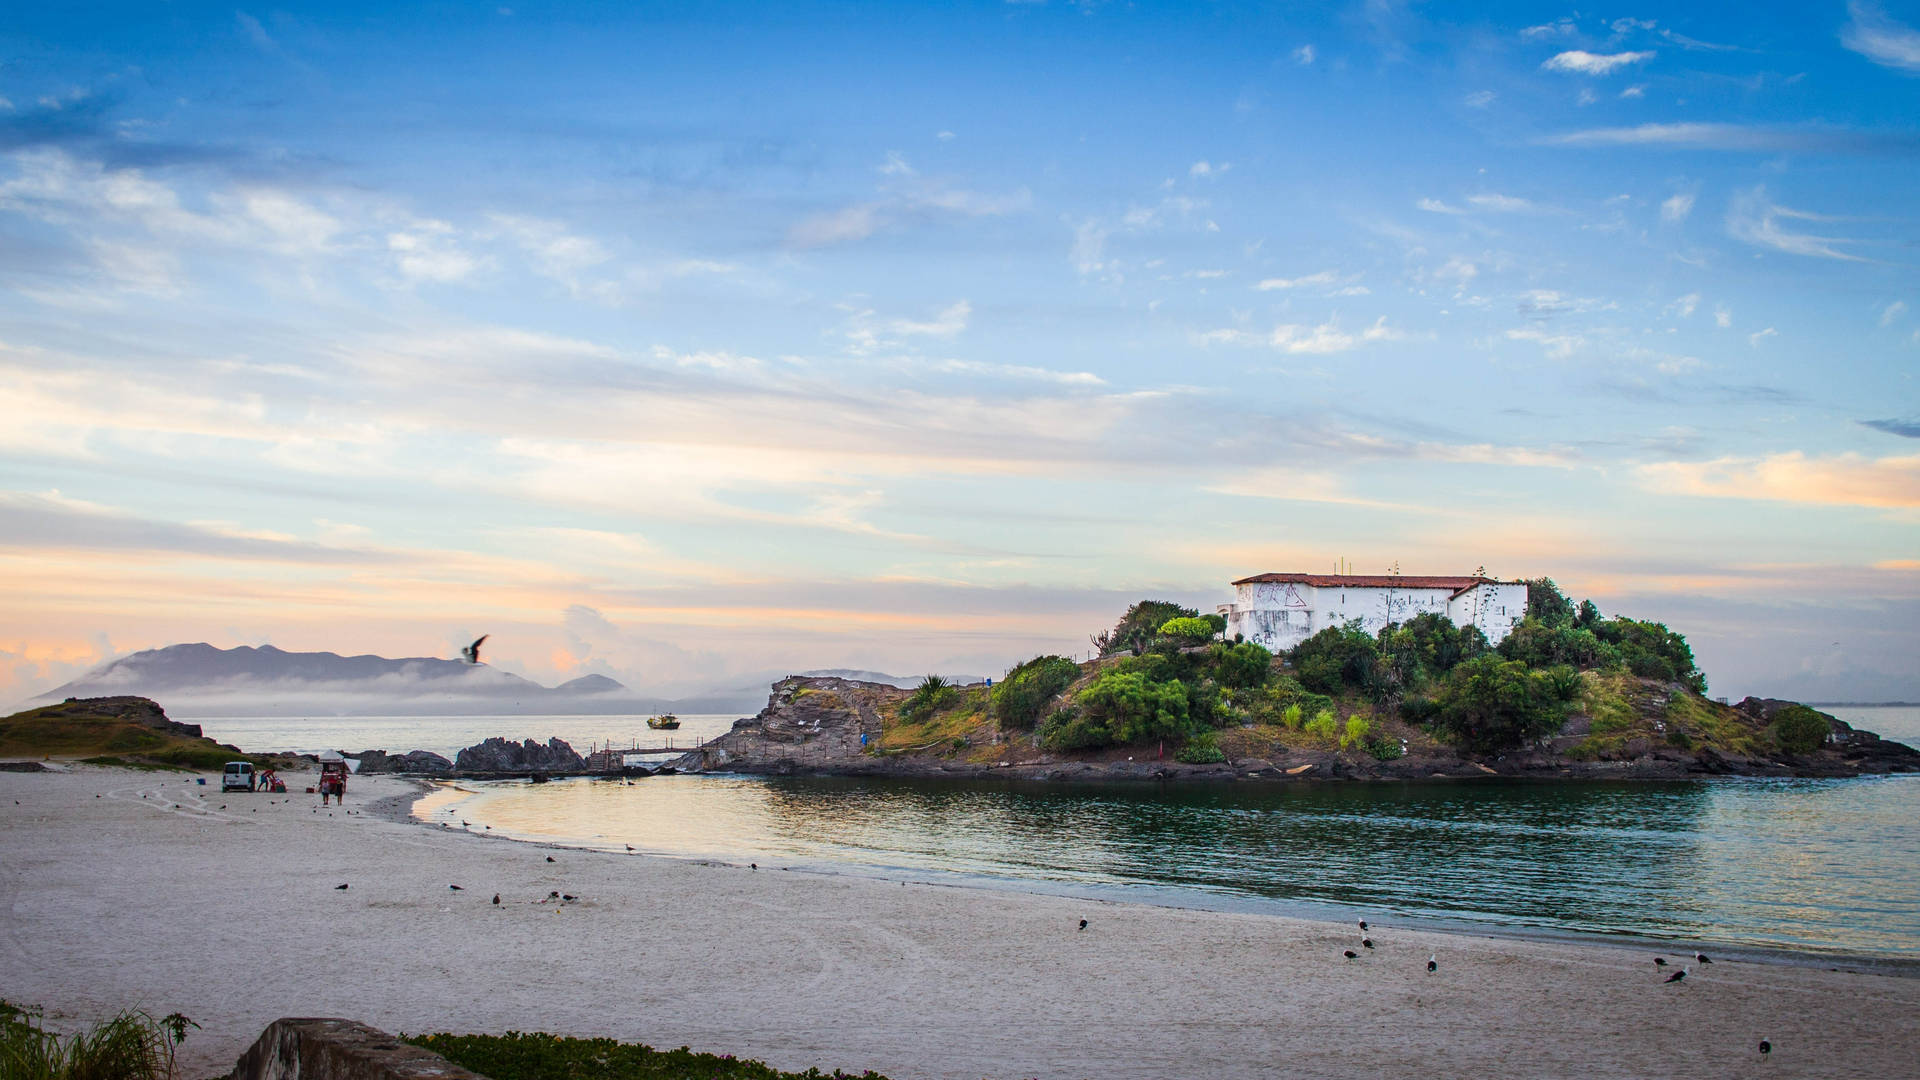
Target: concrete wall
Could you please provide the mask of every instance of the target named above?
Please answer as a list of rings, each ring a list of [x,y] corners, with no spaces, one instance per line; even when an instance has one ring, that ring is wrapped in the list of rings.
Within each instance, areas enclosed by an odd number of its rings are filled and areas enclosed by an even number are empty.
[[[229,1074],[228,1080],[486,1080],[478,1074],[462,1068],[427,1050],[406,1044],[381,1031],[351,1020],[320,1018],[284,1018],[271,1023]]]
[[[1262,582],[1237,586],[1236,602],[1216,608],[1228,621],[1226,636],[1241,635],[1276,652],[1292,648],[1326,627],[1343,625],[1357,619],[1368,633],[1376,634],[1389,623],[1402,624],[1421,613],[1444,615],[1457,625],[1477,625],[1490,643],[1497,645],[1526,614],[1527,586],[1520,583],[1482,583],[1453,599],[1451,589],[1330,586]]]

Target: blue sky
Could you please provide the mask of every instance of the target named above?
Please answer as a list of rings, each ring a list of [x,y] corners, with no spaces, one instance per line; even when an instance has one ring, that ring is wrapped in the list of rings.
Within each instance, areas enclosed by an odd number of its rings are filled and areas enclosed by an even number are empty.
[[[812,665],[994,672],[1037,651],[1072,651],[1135,597],[1160,594],[1210,608],[1245,573],[1330,567],[1553,577],[1608,610],[1667,620],[1693,637],[1718,693],[1920,698],[1919,207],[1920,9],[1910,5],[1684,6],[1606,11],[1371,2],[1302,12],[1236,4],[680,5],[79,6],[11,13],[0,24],[0,654],[0,688],[23,697],[114,654],[180,640],[436,656],[489,631],[497,664],[546,682],[595,670],[663,694]]]

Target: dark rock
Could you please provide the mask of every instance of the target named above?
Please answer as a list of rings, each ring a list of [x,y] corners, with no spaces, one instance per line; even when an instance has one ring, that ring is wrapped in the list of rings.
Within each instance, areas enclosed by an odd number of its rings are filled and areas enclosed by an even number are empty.
[[[495,737],[457,752],[455,767],[465,772],[585,772],[585,761],[564,741],[554,736],[544,746],[529,739],[517,744],[503,738]]]
[[[455,764],[443,756],[423,750],[414,750],[402,755],[389,755],[384,751],[372,750],[356,755],[345,755],[358,758],[360,774],[438,774],[451,772]]]

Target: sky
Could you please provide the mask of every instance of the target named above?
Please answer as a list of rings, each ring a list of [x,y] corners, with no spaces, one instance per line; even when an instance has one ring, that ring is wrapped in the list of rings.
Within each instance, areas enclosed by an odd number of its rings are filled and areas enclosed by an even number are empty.
[[[815,666],[995,674],[1038,652],[1073,653],[1143,596],[1213,609],[1235,578],[1272,570],[1553,577],[1573,596],[1687,633],[1717,695],[1920,701],[1920,3],[1652,4],[1590,11],[1539,4],[944,3],[509,3],[16,5],[0,18],[0,699],[21,700],[120,654],[180,642],[446,657],[487,632],[490,663],[548,684],[594,672],[664,696]]]

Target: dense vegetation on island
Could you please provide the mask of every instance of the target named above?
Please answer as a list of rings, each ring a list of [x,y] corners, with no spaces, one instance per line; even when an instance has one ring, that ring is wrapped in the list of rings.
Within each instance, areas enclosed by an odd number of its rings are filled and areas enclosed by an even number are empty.
[[[809,1069],[801,1074],[778,1070],[756,1060],[694,1052],[684,1046],[674,1050],[658,1050],[646,1045],[601,1038],[571,1038],[539,1033],[510,1032],[504,1035],[472,1035],[438,1034],[403,1036],[403,1040],[431,1051],[460,1066],[482,1073],[493,1080],[579,1080],[590,1077],[600,1080],[683,1080],[696,1077],[706,1080],[856,1080],[887,1080],[872,1071],[856,1074]]]
[[[262,768],[281,759],[270,755],[251,755],[202,735],[198,726],[170,721],[153,701],[136,697],[73,699],[0,718],[0,757],[58,757],[103,765],[220,771],[228,761],[249,761]]]
[[[1610,758],[1651,745],[1749,756],[1808,753],[1821,747],[1830,728],[1824,715],[1800,705],[1781,710],[1764,724],[1704,696],[1708,685],[1684,636],[1659,623],[1603,614],[1591,599],[1575,604],[1548,578],[1529,580],[1529,610],[1497,648],[1479,630],[1427,612],[1370,634],[1355,623],[1327,628],[1277,657],[1256,643],[1223,639],[1225,619],[1165,601],[1144,600],[1132,605],[1112,628],[1092,638],[1099,656],[1086,664],[1048,654],[1017,665],[990,688],[954,687],[932,676],[904,701],[875,754],[923,750],[950,740],[956,751],[978,743],[982,728],[993,731],[993,743],[1029,741],[1048,751],[1085,753],[1144,746],[1194,764],[1304,750],[1340,751],[1390,761],[1408,753],[1453,751],[1486,758],[1548,744],[1578,720],[1577,737],[1558,738],[1558,750],[1576,761]]]

